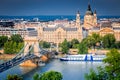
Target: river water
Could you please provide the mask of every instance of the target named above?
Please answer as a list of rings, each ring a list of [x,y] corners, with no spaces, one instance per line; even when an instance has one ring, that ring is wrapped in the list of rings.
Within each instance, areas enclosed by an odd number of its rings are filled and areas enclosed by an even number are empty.
[[[32,68],[34,67],[26,67],[16,66],[4,72],[0,73],[0,80],[5,80],[7,75],[10,74],[17,74],[22,76],[24,80],[33,80],[32,78],[35,73],[38,72],[36,73],[41,73],[52,70],[56,71],[61,72],[63,76],[63,80],[84,80],[84,75],[85,73],[89,73],[90,68],[93,68],[95,71],[97,67],[103,65],[103,63],[101,62],[85,62],[71,61],[67,61],[63,62],[65,61],[55,60],[53,60],[51,61],[44,66],[42,67]]]

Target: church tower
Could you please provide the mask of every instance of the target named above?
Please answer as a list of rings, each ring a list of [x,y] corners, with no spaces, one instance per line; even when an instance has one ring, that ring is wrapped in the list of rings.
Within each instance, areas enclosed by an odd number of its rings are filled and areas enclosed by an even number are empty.
[[[88,4],[88,8],[84,17],[84,27],[85,29],[89,29],[93,27],[94,26],[93,21],[94,23],[94,16],[92,11],[91,8],[90,4]]]
[[[80,22],[80,12],[78,11],[76,15],[76,26],[78,31],[77,32],[78,36],[77,37],[80,42],[83,38],[82,32],[82,28]]]
[[[94,21],[93,22],[94,26],[97,26],[97,13],[95,9],[94,14]]]
[[[76,27],[78,27],[79,29],[80,25],[80,12],[78,11],[76,15]]]

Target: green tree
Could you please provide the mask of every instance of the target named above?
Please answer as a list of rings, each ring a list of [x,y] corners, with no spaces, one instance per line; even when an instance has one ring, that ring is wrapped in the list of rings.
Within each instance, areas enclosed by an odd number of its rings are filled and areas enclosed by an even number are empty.
[[[77,46],[79,43],[80,42],[76,39],[72,39],[71,43],[70,41],[71,45],[71,48],[77,48]]]
[[[66,39],[62,42],[61,46],[61,50],[62,52],[67,54],[69,50],[69,44]]]
[[[50,48],[50,43],[49,43],[45,41],[40,41],[39,45],[43,47],[44,48]]]
[[[59,72],[53,71],[49,71],[47,72],[46,72],[42,74],[38,75],[40,74],[36,74],[33,76],[33,80],[62,80],[63,77],[61,73]]]
[[[10,47],[12,47],[12,53],[17,53],[16,50],[17,50],[17,46],[16,42],[11,42],[14,44]]]
[[[8,40],[4,45],[4,53],[8,54],[12,54],[13,52],[13,42],[12,41],[8,42]]]
[[[17,45],[16,48],[16,52],[18,53],[22,48],[24,46],[24,42],[20,42],[20,43],[17,44],[19,45],[15,44]]]
[[[99,34],[95,33],[92,34],[93,39],[94,37],[95,43],[96,45],[96,43],[101,41],[101,36]]]
[[[82,40],[89,48],[93,48],[95,43],[95,39],[91,36],[88,36],[88,37]]]
[[[23,80],[23,78],[17,75],[8,75],[6,80]]]
[[[99,45],[96,45],[97,43],[100,44],[101,38],[102,37],[98,34],[94,33],[92,35],[87,37],[88,38],[83,39],[83,40],[87,45],[89,48],[94,48]]]
[[[96,72],[92,69],[90,69],[90,73],[89,74],[85,74],[85,79],[88,80],[98,80],[98,78]]]
[[[93,45],[95,49],[95,46],[99,46],[95,44],[98,44],[96,43],[100,44],[101,38],[101,36],[99,34],[95,33],[92,34],[93,41],[94,39]]]
[[[107,80],[108,78],[106,74],[106,72],[104,68],[100,67],[97,68],[98,72],[97,72],[92,69],[90,69],[90,73],[88,74],[89,73],[85,74],[85,80]]]
[[[4,45],[4,53],[7,54],[14,54],[19,52],[22,48],[24,44],[23,42],[19,43],[18,43],[11,41],[7,41]]]
[[[111,49],[110,52],[108,52],[106,56],[108,57],[105,59],[104,60],[105,64],[106,62],[107,64],[105,67],[106,72],[108,73],[109,79],[113,80],[117,80],[120,79],[120,51],[119,53],[117,49]]]
[[[113,48],[115,44],[116,39],[115,38],[114,34],[107,34],[103,37],[102,42],[103,40],[103,47],[106,48]]]
[[[106,56],[108,56],[102,61],[107,64],[105,66],[104,68],[99,67],[98,70],[98,72],[92,71],[94,70],[90,71],[90,73],[89,74],[85,74],[85,76],[86,80],[119,80],[120,78],[120,51],[119,53],[117,49],[111,49],[110,52],[108,52]]]
[[[120,41],[116,41],[118,42],[115,42],[115,48],[120,49]]]
[[[33,80],[40,80],[41,74],[40,75],[37,73],[35,73],[33,77]]]
[[[23,42],[23,37],[22,39],[21,35],[17,34],[13,35],[12,35],[10,39],[12,41],[17,43],[22,42]]]
[[[1,49],[4,45],[4,43],[8,41],[8,37],[6,36],[0,36],[0,47]]]
[[[84,54],[88,53],[88,48],[86,44],[87,43],[82,42],[80,44],[79,42],[78,51],[79,54]]]

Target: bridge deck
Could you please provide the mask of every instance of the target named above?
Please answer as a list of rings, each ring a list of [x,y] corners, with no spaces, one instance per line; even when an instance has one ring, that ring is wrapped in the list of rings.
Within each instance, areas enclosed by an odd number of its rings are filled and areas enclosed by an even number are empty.
[[[8,61],[1,64],[0,65],[0,73],[13,67],[20,64],[21,63],[27,60],[35,58],[36,56],[32,54],[28,55],[27,55],[23,57],[15,58],[12,59]]]

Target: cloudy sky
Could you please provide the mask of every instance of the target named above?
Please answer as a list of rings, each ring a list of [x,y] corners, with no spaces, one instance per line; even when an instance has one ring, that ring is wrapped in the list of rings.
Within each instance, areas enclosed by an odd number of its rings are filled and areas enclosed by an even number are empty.
[[[88,0],[0,0],[0,15],[18,16],[23,16],[40,15],[75,15],[78,10],[80,11],[81,15],[84,15],[86,10],[87,10]],[[120,16],[120,0],[91,0],[90,2],[93,12],[95,8],[96,9],[99,16],[100,15],[107,15]]]

